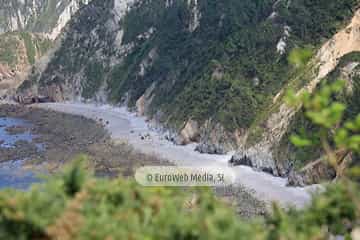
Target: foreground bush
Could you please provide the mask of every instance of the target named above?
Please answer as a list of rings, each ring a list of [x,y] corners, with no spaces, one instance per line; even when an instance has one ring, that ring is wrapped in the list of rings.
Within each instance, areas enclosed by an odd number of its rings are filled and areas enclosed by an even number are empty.
[[[45,183],[35,186],[28,192],[9,190],[0,192],[0,239],[178,239],[328,239],[330,234],[335,235],[350,236],[359,219],[359,209],[356,204],[360,198],[358,185],[352,182],[341,182],[328,188],[326,192],[314,198],[312,203],[306,210],[283,210],[274,206],[272,214],[264,219],[253,220],[246,222],[242,220],[234,213],[233,209],[219,202],[211,191],[206,189],[190,189],[186,190],[174,188],[144,188],[133,182],[119,179],[115,180],[95,179],[87,176],[78,165],[51,179]]]

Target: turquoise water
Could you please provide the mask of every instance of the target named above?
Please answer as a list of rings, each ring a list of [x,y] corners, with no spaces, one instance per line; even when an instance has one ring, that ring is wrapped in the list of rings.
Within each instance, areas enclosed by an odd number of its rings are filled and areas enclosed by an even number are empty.
[[[12,188],[24,190],[28,189],[32,184],[40,181],[40,180],[35,173],[29,170],[24,170],[23,165],[26,161],[26,159],[15,159],[11,161],[1,162],[1,155],[0,157],[0,189],[8,188]],[[11,135],[7,133],[6,128],[14,126],[24,126],[30,128],[31,124],[23,120],[14,118],[0,118],[0,147],[7,148],[14,148],[16,142],[20,140],[25,141],[31,142],[34,137],[29,130],[23,133]],[[38,150],[42,151],[44,148],[44,144],[37,144]]]

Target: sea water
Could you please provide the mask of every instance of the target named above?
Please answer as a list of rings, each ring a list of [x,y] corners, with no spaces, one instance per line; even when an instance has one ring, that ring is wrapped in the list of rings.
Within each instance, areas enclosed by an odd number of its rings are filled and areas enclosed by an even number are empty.
[[[40,180],[37,176],[33,171],[24,169],[23,166],[26,162],[26,159],[13,159],[12,161],[0,162],[0,189],[8,188],[12,188],[24,190],[28,189],[31,185],[40,181]],[[16,126],[31,127],[31,124],[21,119],[5,117],[0,117],[0,147],[7,148],[14,148],[16,142],[20,140],[25,141],[31,142],[34,137],[29,130],[22,133],[16,134],[9,134],[6,130],[6,128]],[[37,144],[38,150],[43,150],[43,144]],[[1,161],[1,155],[0,158]]]

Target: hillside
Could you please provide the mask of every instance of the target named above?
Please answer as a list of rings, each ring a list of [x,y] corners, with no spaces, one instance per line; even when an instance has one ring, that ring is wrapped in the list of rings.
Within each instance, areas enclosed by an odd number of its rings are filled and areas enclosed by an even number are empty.
[[[30,70],[30,66],[34,64],[36,60],[42,56],[50,49],[52,45],[51,41],[39,35],[33,34],[26,32],[11,32],[0,35],[0,96],[7,93],[11,89],[15,89],[19,86],[26,75]]]
[[[88,0],[63,0],[59,1],[51,0],[20,1],[16,0],[1,0],[0,3],[0,98],[8,97],[9,95],[14,94],[15,90],[27,77],[35,63],[42,57],[47,54],[49,49],[55,47],[55,40],[71,18],[77,11],[80,8],[87,4]],[[41,61],[46,63],[46,60]]]
[[[32,1],[8,0],[0,0],[0,34],[5,32],[22,31],[45,34],[49,38],[53,40],[58,36],[65,25],[76,12],[81,7],[89,2],[88,0],[62,0],[58,1],[54,0],[36,0]]]
[[[61,44],[45,69],[36,70],[22,86],[20,93],[47,95],[58,101],[77,100],[107,102],[124,104],[179,134],[173,140],[180,145],[191,141],[200,141],[198,150],[203,152],[220,153],[230,150],[239,150],[235,156],[240,162],[244,154],[250,158],[252,166],[268,171],[276,175],[287,175],[292,164],[284,153],[282,157],[275,153],[282,151],[281,140],[286,134],[292,118],[296,112],[286,107],[283,100],[286,90],[290,88],[300,91],[304,88],[311,90],[336,67],[340,58],[349,53],[360,50],[358,29],[359,23],[358,0],[279,0],[254,1],[250,0],[203,1],[191,0],[172,1],[152,0],[137,1],[133,0],[94,0],[79,11],[76,17],[71,20],[61,39]],[[347,35],[351,44],[342,47]]]

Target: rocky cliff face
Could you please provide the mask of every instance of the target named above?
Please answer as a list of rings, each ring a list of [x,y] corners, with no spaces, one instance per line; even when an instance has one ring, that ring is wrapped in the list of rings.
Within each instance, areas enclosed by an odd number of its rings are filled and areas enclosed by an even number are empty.
[[[81,10],[79,16],[71,22],[61,39],[59,48],[55,51],[54,56],[47,65],[45,69],[41,69],[33,74],[27,84],[36,87],[31,89],[32,94],[36,94],[47,95],[58,101],[67,100],[79,100],[94,99],[98,101],[106,101],[108,97],[108,93],[106,79],[110,71],[113,66],[120,63],[131,51],[136,43],[122,43],[124,31],[122,26],[119,23],[134,1],[95,1],[87,7]],[[150,32],[138,36],[139,41],[146,37],[150,37],[145,34],[151,35]]]
[[[70,21],[59,41],[59,47],[45,67],[35,70],[20,90],[24,93],[47,95],[59,101],[66,100],[103,101],[126,105],[172,129],[176,129],[180,137],[175,141],[182,144],[200,140],[199,151],[217,153],[240,148],[233,161],[244,159],[249,164],[277,175],[286,175],[291,163],[281,160],[275,154],[296,110],[290,109],[282,103],[284,94],[290,86],[300,92],[305,89],[312,90],[330,72],[336,67],[340,58],[348,53],[359,50],[359,12],[355,11],[358,4],[357,0],[319,0],[310,5],[298,0],[273,0],[259,1],[247,0],[205,1],[187,0],[171,1],[155,0],[151,1],[135,0],[93,0]],[[292,66],[288,60],[293,49],[304,49],[316,53],[308,64],[299,68]],[[340,28],[351,21],[345,29]]]
[[[8,33],[0,35],[0,97],[5,97],[14,93],[17,88],[27,76],[30,71],[33,64],[51,48],[52,44],[50,40],[39,35],[25,32],[8,32]]]
[[[44,56],[51,47],[55,46],[54,41],[71,18],[82,6],[88,4],[88,0],[64,0],[60,1],[50,0],[34,0],[30,1],[10,0],[1,0],[0,3],[0,92],[0,98],[13,94],[15,90],[29,74],[32,67],[42,56]]]
[[[0,0],[0,33],[16,31],[25,31],[44,34],[49,38],[53,40],[59,35],[62,29],[71,18],[75,14],[79,8],[88,3],[89,0],[62,0],[58,1],[54,0],[34,0],[30,1],[16,0]]]

